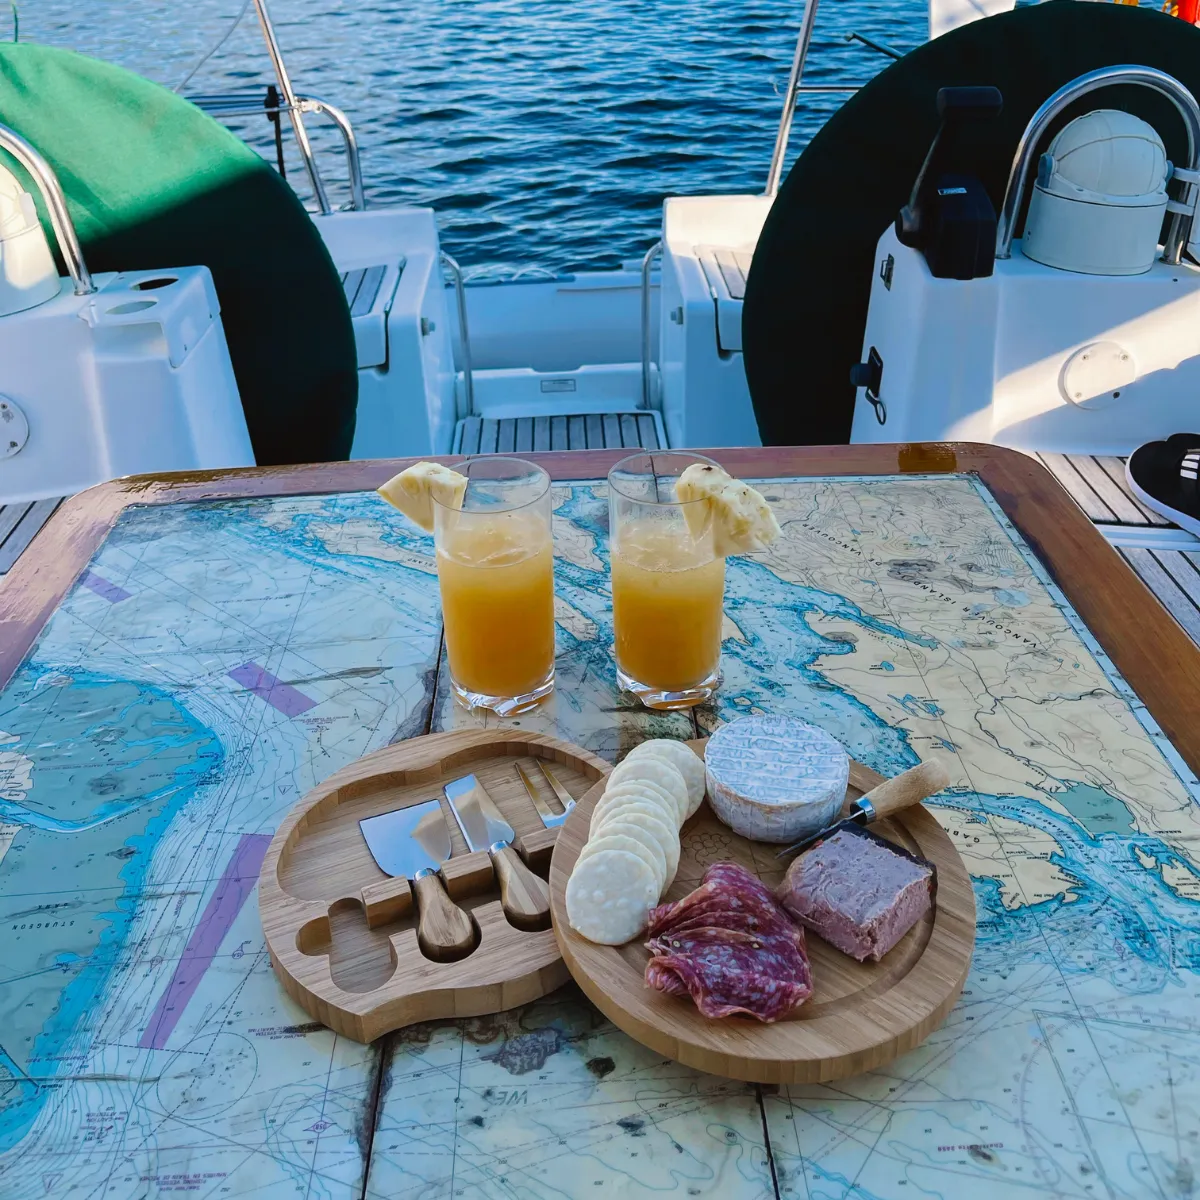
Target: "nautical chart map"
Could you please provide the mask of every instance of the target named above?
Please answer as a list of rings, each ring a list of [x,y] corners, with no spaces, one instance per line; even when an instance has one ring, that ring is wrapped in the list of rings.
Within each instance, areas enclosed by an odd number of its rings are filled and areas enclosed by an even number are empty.
[[[571,987],[511,1014],[415,1026],[369,1048],[333,1036],[286,999],[267,962],[253,884],[272,829],[303,792],[356,757],[409,735],[471,722],[439,683],[439,608],[429,540],[371,494],[129,508],[0,698],[0,1188],[4,1200],[50,1197],[453,1197],[684,1196],[834,1198],[1192,1197],[1200,1148],[1200,809],[1191,777],[983,490],[968,477],[938,477],[776,481],[764,485],[786,534],[771,554],[729,561],[723,689],[700,727],[755,709],[799,715],[834,733],[854,756],[889,775],[934,752],[954,765],[955,784],[936,807],[975,876],[980,931],[964,998],[928,1043],[885,1070],[828,1086],[763,1090],[702,1075],[651,1054],[608,1025]],[[559,691],[543,712],[522,719],[615,758],[646,735],[692,736],[691,717],[640,713],[615,693],[602,487],[561,487],[557,506]]]

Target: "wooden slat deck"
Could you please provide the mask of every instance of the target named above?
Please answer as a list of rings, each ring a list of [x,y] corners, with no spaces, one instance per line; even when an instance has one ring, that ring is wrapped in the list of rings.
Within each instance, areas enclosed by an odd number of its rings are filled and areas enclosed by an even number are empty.
[[[747,281],[753,257],[753,249],[710,246],[696,246],[696,253],[711,283],[719,278],[728,293],[729,298],[738,301],[744,300]]]
[[[33,502],[13,504],[0,506],[0,575],[6,573],[15,563],[62,501],[62,496]]]
[[[1124,472],[1125,458],[1106,456],[1067,455],[1043,453],[1035,456],[1051,471],[1091,520],[1103,531],[1133,569],[1195,642],[1200,643],[1200,541],[1139,501],[1129,490]]]
[[[386,267],[381,265],[367,268],[360,268],[341,274],[341,280],[348,305],[350,306],[352,317],[359,317],[372,311],[386,272]]]
[[[454,452],[464,454],[533,452],[547,450],[566,450],[640,448],[653,450],[667,447],[657,414],[644,411],[619,413],[558,415],[497,419],[472,416],[460,421]]]

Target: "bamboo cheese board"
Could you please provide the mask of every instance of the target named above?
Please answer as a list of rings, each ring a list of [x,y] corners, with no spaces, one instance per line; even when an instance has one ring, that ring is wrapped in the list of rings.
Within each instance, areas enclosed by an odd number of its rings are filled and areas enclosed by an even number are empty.
[[[608,773],[609,764],[583,748],[541,734],[506,730],[453,732],[414,738],[363,757],[326,780],[289,811],[269,846],[259,878],[260,912],[272,965],[287,991],[310,1015],[341,1034],[364,1043],[416,1021],[487,1014],[527,1003],[557,988],[569,978],[547,918],[540,929],[518,927],[502,906],[500,880],[519,854],[515,870],[545,874],[559,827],[546,827],[538,811],[563,811],[541,770],[526,770],[539,802],[537,808],[516,768],[542,758],[564,790],[577,799]],[[360,821],[433,801],[438,803],[429,816],[448,830],[451,855],[438,871],[416,881],[417,897],[407,876],[385,874],[366,842]],[[469,850],[442,789],[450,782],[473,773],[515,831],[512,850],[490,855],[487,850]],[[425,914],[435,910],[424,898],[441,895],[440,910],[466,925],[469,940],[450,962],[427,955]],[[505,889],[504,901],[518,907],[523,895],[516,881]]]
[[[556,937],[566,965],[589,999],[625,1033],[657,1052],[702,1071],[751,1082],[781,1084],[825,1082],[875,1069],[918,1045],[942,1022],[957,1000],[969,969],[975,934],[975,903],[970,877],[952,841],[929,811],[919,804],[872,826],[873,831],[933,863],[938,872],[933,907],[879,963],[855,961],[810,932],[806,935],[815,993],[786,1019],[768,1025],[743,1016],[712,1020],[700,1015],[689,997],[668,996],[645,985],[643,973],[650,956],[640,936],[621,946],[598,945],[582,937],[567,922],[565,892],[570,874],[588,837],[591,815],[605,787],[601,780],[580,799],[560,832],[550,867],[550,898]],[[772,888],[782,880],[788,863],[777,857],[780,846],[748,840],[718,821],[706,801],[682,829],[679,872],[661,902],[678,900],[698,886],[707,867],[722,860],[740,863]],[[882,776],[852,760],[846,805],[884,781]],[[704,739],[689,744],[703,758]]]

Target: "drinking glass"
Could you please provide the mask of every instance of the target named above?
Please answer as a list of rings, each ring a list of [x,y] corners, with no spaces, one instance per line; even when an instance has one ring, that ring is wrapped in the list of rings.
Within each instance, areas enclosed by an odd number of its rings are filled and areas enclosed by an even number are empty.
[[[434,538],[450,677],[455,696],[464,704],[508,716],[531,709],[554,689],[554,625],[551,479],[543,469],[525,460],[486,454],[454,467],[469,480],[461,510],[434,502]]]
[[[694,453],[667,452],[637,453],[618,462],[609,473],[610,555],[617,682],[650,709],[686,708],[710,698],[719,683],[725,559],[713,555],[713,529],[700,499],[683,505],[675,498],[675,482],[688,466],[712,461]]]

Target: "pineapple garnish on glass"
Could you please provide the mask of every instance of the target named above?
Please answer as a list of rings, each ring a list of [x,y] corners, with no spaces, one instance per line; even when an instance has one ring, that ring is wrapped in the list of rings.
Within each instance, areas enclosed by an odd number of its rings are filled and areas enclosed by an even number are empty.
[[[714,461],[685,451],[632,454],[609,471],[610,543],[615,651],[618,684],[651,709],[686,708],[708,699],[719,686],[726,556],[764,550],[779,536],[780,528],[764,497],[752,487],[732,478]]]
[[[455,470],[434,463],[418,462],[381,486],[378,493],[426,532],[433,532],[451,687],[460,703],[506,716],[526,711],[554,690],[554,623],[550,477],[542,468],[520,459],[489,454],[467,460]]]

